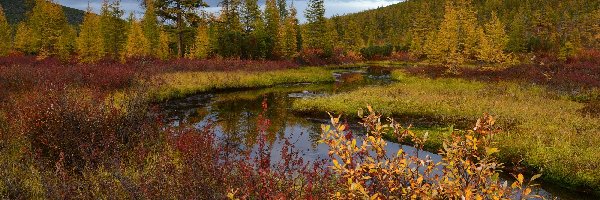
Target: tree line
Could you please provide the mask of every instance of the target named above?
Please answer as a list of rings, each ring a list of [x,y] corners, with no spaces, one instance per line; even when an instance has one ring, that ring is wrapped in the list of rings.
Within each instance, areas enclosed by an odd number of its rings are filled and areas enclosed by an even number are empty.
[[[69,25],[60,6],[49,0],[34,0],[35,4],[25,20],[14,27],[9,26],[0,10],[0,56],[16,51],[41,57],[56,56],[65,58],[75,55],[83,62],[94,62],[104,58],[123,59],[138,57],[153,57],[163,59],[182,57],[197,59],[216,57],[251,59],[292,59],[309,50],[322,50],[324,56],[332,56],[332,52],[359,52],[366,58],[395,51],[405,51],[417,59],[425,59],[450,64],[459,64],[467,62],[508,63],[515,62],[515,54],[534,52],[552,53],[563,59],[576,55],[580,49],[600,48],[600,2],[583,0],[564,1],[554,0],[410,0],[390,6],[359,13],[325,19],[324,0],[309,0],[307,9],[304,13],[308,23],[300,24],[297,17],[298,13],[293,5],[288,6],[285,0],[267,0],[263,10],[256,0],[222,0],[220,4],[222,10],[218,15],[205,12],[201,9],[207,6],[202,0],[144,0],[141,5],[146,9],[142,19],[136,19],[133,13],[124,21],[125,12],[120,8],[119,0],[104,0],[99,14],[93,13],[90,8],[86,13],[82,24],[78,26]]]
[[[365,47],[390,45],[396,50],[408,51],[415,58],[439,61],[447,63],[482,62],[496,63],[513,61],[514,55],[533,52],[551,53],[563,59],[576,55],[582,49],[600,49],[600,1],[578,0],[564,1],[556,0],[409,0],[404,2],[386,7],[343,16],[335,16],[330,19],[337,34],[335,47],[358,50]]]
[[[298,13],[293,5],[288,6],[285,0],[267,0],[264,10],[260,8],[257,0],[225,0],[221,2],[222,9],[219,15],[204,12],[202,8],[208,6],[202,0],[146,0],[141,4],[145,9],[143,17],[137,20],[133,13],[124,21],[125,11],[121,8],[119,0],[104,0],[99,14],[93,13],[91,7],[86,11],[82,24],[75,26],[69,26],[61,6],[52,1],[44,0],[35,0],[33,8],[27,15],[27,19],[13,27],[9,25],[0,8],[0,55],[6,55],[11,52],[19,52],[45,58],[51,56],[67,58],[75,54],[81,62],[94,62],[106,58],[122,60],[139,57],[153,57],[163,59],[178,57],[185,57],[195,59],[202,59],[210,57],[234,57],[246,59],[288,59],[296,56],[303,46],[303,38],[308,39],[310,47],[319,48],[317,39],[323,30],[318,27],[303,30],[310,32],[311,36],[302,37],[302,29],[297,18]],[[325,23],[323,0],[310,0],[311,7],[306,11],[307,17],[315,23]]]

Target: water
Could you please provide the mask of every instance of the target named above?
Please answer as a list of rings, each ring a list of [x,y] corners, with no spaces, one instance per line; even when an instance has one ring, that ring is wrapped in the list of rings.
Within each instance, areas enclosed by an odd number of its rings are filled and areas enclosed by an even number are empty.
[[[330,123],[328,113],[313,113],[309,117],[296,115],[289,109],[294,100],[301,98],[306,98],[329,95],[354,89],[361,86],[383,85],[391,83],[389,75],[389,71],[368,69],[352,69],[333,73],[337,80],[334,84],[293,84],[261,89],[200,94],[186,98],[168,102],[161,106],[170,125],[177,126],[182,123],[191,124],[199,128],[211,123],[215,129],[217,136],[231,144],[235,144],[241,147],[255,148],[258,135],[257,126],[258,116],[263,110],[261,104],[264,99],[269,106],[264,116],[272,121],[268,131],[267,140],[273,143],[273,150],[271,156],[273,160],[279,160],[280,155],[278,151],[283,145],[282,138],[287,138],[293,143],[297,150],[301,152],[300,156],[306,161],[314,161],[328,158],[328,149],[326,145],[316,143],[320,139],[321,125]],[[564,189],[548,184],[542,184],[542,188],[535,192],[547,198],[572,199],[594,199],[582,194],[565,191]],[[413,147],[396,143],[388,142],[386,150],[392,157],[400,148],[409,153],[417,153],[422,158],[429,157],[436,162],[442,158],[437,154],[425,151],[418,151]],[[350,123],[353,132],[363,132],[357,123]],[[510,179],[509,174],[503,174],[505,178]]]

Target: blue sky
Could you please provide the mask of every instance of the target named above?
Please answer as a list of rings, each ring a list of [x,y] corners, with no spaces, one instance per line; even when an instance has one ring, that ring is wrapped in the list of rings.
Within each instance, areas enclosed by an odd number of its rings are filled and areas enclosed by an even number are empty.
[[[357,12],[364,10],[390,5],[399,2],[399,0],[325,0],[326,16],[330,17],[334,15],[340,15]],[[95,11],[99,11],[102,0],[56,0],[56,2],[69,7],[85,10],[89,3]],[[128,12],[134,12],[138,15],[142,14],[143,12],[139,5],[140,0],[121,0],[121,7]],[[307,0],[294,0],[294,4],[299,12],[299,17],[301,21],[304,21],[303,13],[307,6]],[[204,9],[210,12],[217,12],[221,9],[218,6],[219,0],[205,0],[211,6]],[[264,5],[264,0],[259,0],[260,5]],[[288,0],[288,6],[293,1]]]

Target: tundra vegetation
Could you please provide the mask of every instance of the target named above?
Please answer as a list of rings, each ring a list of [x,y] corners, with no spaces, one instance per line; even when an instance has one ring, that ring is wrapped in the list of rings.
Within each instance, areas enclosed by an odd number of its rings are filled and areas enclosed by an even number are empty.
[[[0,178],[0,197],[11,199],[119,198],[170,199],[326,199],[330,198],[363,199],[409,198],[414,199],[522,199],[539,197],[532,190],[537,179],[576,190],[599,194],[600,190],[600,110],[600,2],[583,0],[564,1],[548,0],[517,1],[415,0],[354,14],[325,18],[324,0],[309,0],[307,10],[303,12],[308,22],[300,23],[297,9],[283,0],[267,0],[263,10],[256,0],[223,0],[219,15],[201,12],[207,4],[200,0],[146,0],[140,3],[146,11],[140,20],[132,14],[127,18],[118,0],[103,0],[101,8],[89,8],[79,16],[66,15],[63,7],[50,0],[27,0],[21,15],[15,15],[15,9],[25,2],[2,0],[0,6]],[[265,100],[256,125],[258,133],[256,148],[242,149],[233,147],[218,138],[211,123],[200,128],[187,124],[172,128],[156,115],[159,103],[197,93],[231,89],[267,88],[279,84],[335,82],[331,72],[337,69],[370,64],[376,60],[392,70],[392,83],[382,86],[361,87],[333,95],[297,100],[289,107],[300,114],[318,115],[333,112],[359,122],[365,132],[350,132],[339,115],[328,115],[332,123],[323,126],[321,142],[329,148],[329,160],[305,162],[289,140],[281,149],[274,149],[266,137],[272,121],[263,114],[270,109]],[[420,150],[438,151],[442,158],[439,162],[420,157],[412,152],[385,152],[388,141],[410,144]],[[499,179],[499,172],[505,169],[502,162],[514,167],[514,181],[509,183]],[[279,151],[283,160],[271,161],[271,151]],[[348,75],[347,80],[361,82],[362,76]]]

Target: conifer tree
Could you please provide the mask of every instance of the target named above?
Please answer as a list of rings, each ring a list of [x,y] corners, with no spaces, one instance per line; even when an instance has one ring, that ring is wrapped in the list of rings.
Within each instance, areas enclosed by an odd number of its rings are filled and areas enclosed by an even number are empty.
[[[0,6],[0,56],[5,56],[11,51],[12,43],[11,32],[11,28],[5,16],[2,6]]]
[[[266,5],[265,11],[266,31],[267,56],[267,57],[272,59],[277,58],[281,55],[282,48],[281,47],[280,21],[281,21],[279,13],[280,12],[276,4],[276,0],[266,0]]]
[[[244,7],[242,11],[245,36],[244,40],[245,40],[243,49],[245,54],[243,57],[256,59],[260,58],[264,58],[266,55],[266,43],[264,43],[265,37],[265,26],[262,18],[262,14],[258,5],[258,0],[245,0]]]
[[[127,32],[127,38],[125,47],[122,54],[122,61],[128,58],[132,58],[149,56],[151,52],[150,51],[150,45],[148,41],[144,35],[141,25],[141,23],[136,20],[132,13],[129,21],[129,29]]]
[[[31,54],[35,53],[35,50],[33,45],[34,41],[32,36],[32,32],[28,25],[24,22],[21,22],[17,25],[17,29],[15,34],[14,43],[14,48],[18,51],[23,52],[21,53]]]
[[[81,62],[87,63],[92,62],[98,61],[104,57],[104,44],[101,30],[100,29],[100,17],[92,12],[91,8],[88,8],[81,26],[79,36],[77,39],[77,52]]]
[[[361,34],[362,30],[361,32],[359,25],[354,20],[350,20],[345,24],[347,25],[346,30],[344,36],[344,41],[346,48],[347,48],[355,52],[357,52],[364,46],[364,42],[362,37]]]
[[[508,37],[506,34],[504,25],[497,16],[495,12],[492,12],[491,18],[489,22],[484,25],[484,31],[479,31],[481,36],[479,48],[477,49],[478,53],[477,57],[481,61],[492,63],[501,63],[507,61],[508,57],[504,52],[504,48],[505,49],[508,42]]]
[[[289,12],[287,6],[286,0],[277,0],[277,6],[279,10],[279,15],[281,19],[282,23],[288,16]]]
[[[199,17],[196,12],[199,8],[208,6],[204,1],[200,0],[154,0],[154,7],[155,5],[157,15],[164,19],[172,21],[175,26],[174,33],[177,37],[177,55],[180,57],[184,57],[186,48],[184,42],[185,34],[189,32],[189,25],[196,22]]]
[[[155,51],[156,51],[156,55],[159,59],[164,60],[166,60],[170,58],[171,57],[170,40],[168,33],[164,31],[160,31],[159,36],[159,40],[158,45]]]
[[[284,22],[283,29],[282,34],[283,32],[283,39],[282,43],[283,49],[283,56],[287,58],[289,58],[293,57],[296,52],[298,48],[297,33],[298,35],[298,21],[296,17],[297,13],[296,14],[296,10],[292,5],[289,10],[290,11],[286,18]]]
[[[142,20],[143,28],[145,37],[147,38],[150,44],[150,48],[152,53],[156,54],[158,53],[157,49],[159,44],[160,37],[160,33],[158,21],[154,4],[154,0],[145,0],[146,10],[144,16]]]
[[[410,51],[414,56],[419,57],[425,55],[425,45],[428,34],[435,29],[434,19],[433,18],[430,7],[428,2],[423,2],[420,6],[419,11],[415,13],[415,17],[412,20],[411,24],[410,33],[411,40],[410,45]]]
[[[104,50],[107,56],[109,56],[115,59],[122,55],[122,51],[125,44],[127,38],[125,34],[127,29],[126,24],[121,18],[125,12],[120,8],[120,1],[116,0],[111,3],[109,0],[103,0],[100,17],[100,29],[102,32],[102,40],[104,43]]]
[[[30,35],[34,52],[36,52],[41,59],[58,53],[59,49],[67,49],[64,47],[60,47],[59,44],[66,45],[66,42],[60,43],[58,41],[66,41],[65,37],[62,39],[60,38],[68,36],[69,29],[66,17],[63,12],[62,7],[52,1],[42,0],[36,0],[32,11],[27,21],[29,27],[31,31],[31,35]]]
[[[327,45],[324,37],[327,33],[324,3],[323,0],[309,0],[307,9],[305,12],[305,16],[308,22],[306,26],[306,32],[304,35],[303,39],[306,48],[325,49]]]
[[[203,24],[198,26],[197,32],[194,45],[190,51],[189,55],[188,53],[188,58],[195,59],[203,59],[207,58],[208,55],[210,50],[209,41],[208,27]]]
[[[218,27],[219,36],[218,41],[219,46],[218,48],[221,55],[227,57],[237,57],[241,56],[242,50],[241,46],[243,38],[242,35],[243,30],[241,22],[240,9],[240,0],[223,0],[221,4],[222,8],[220,19],[220,23]]]

